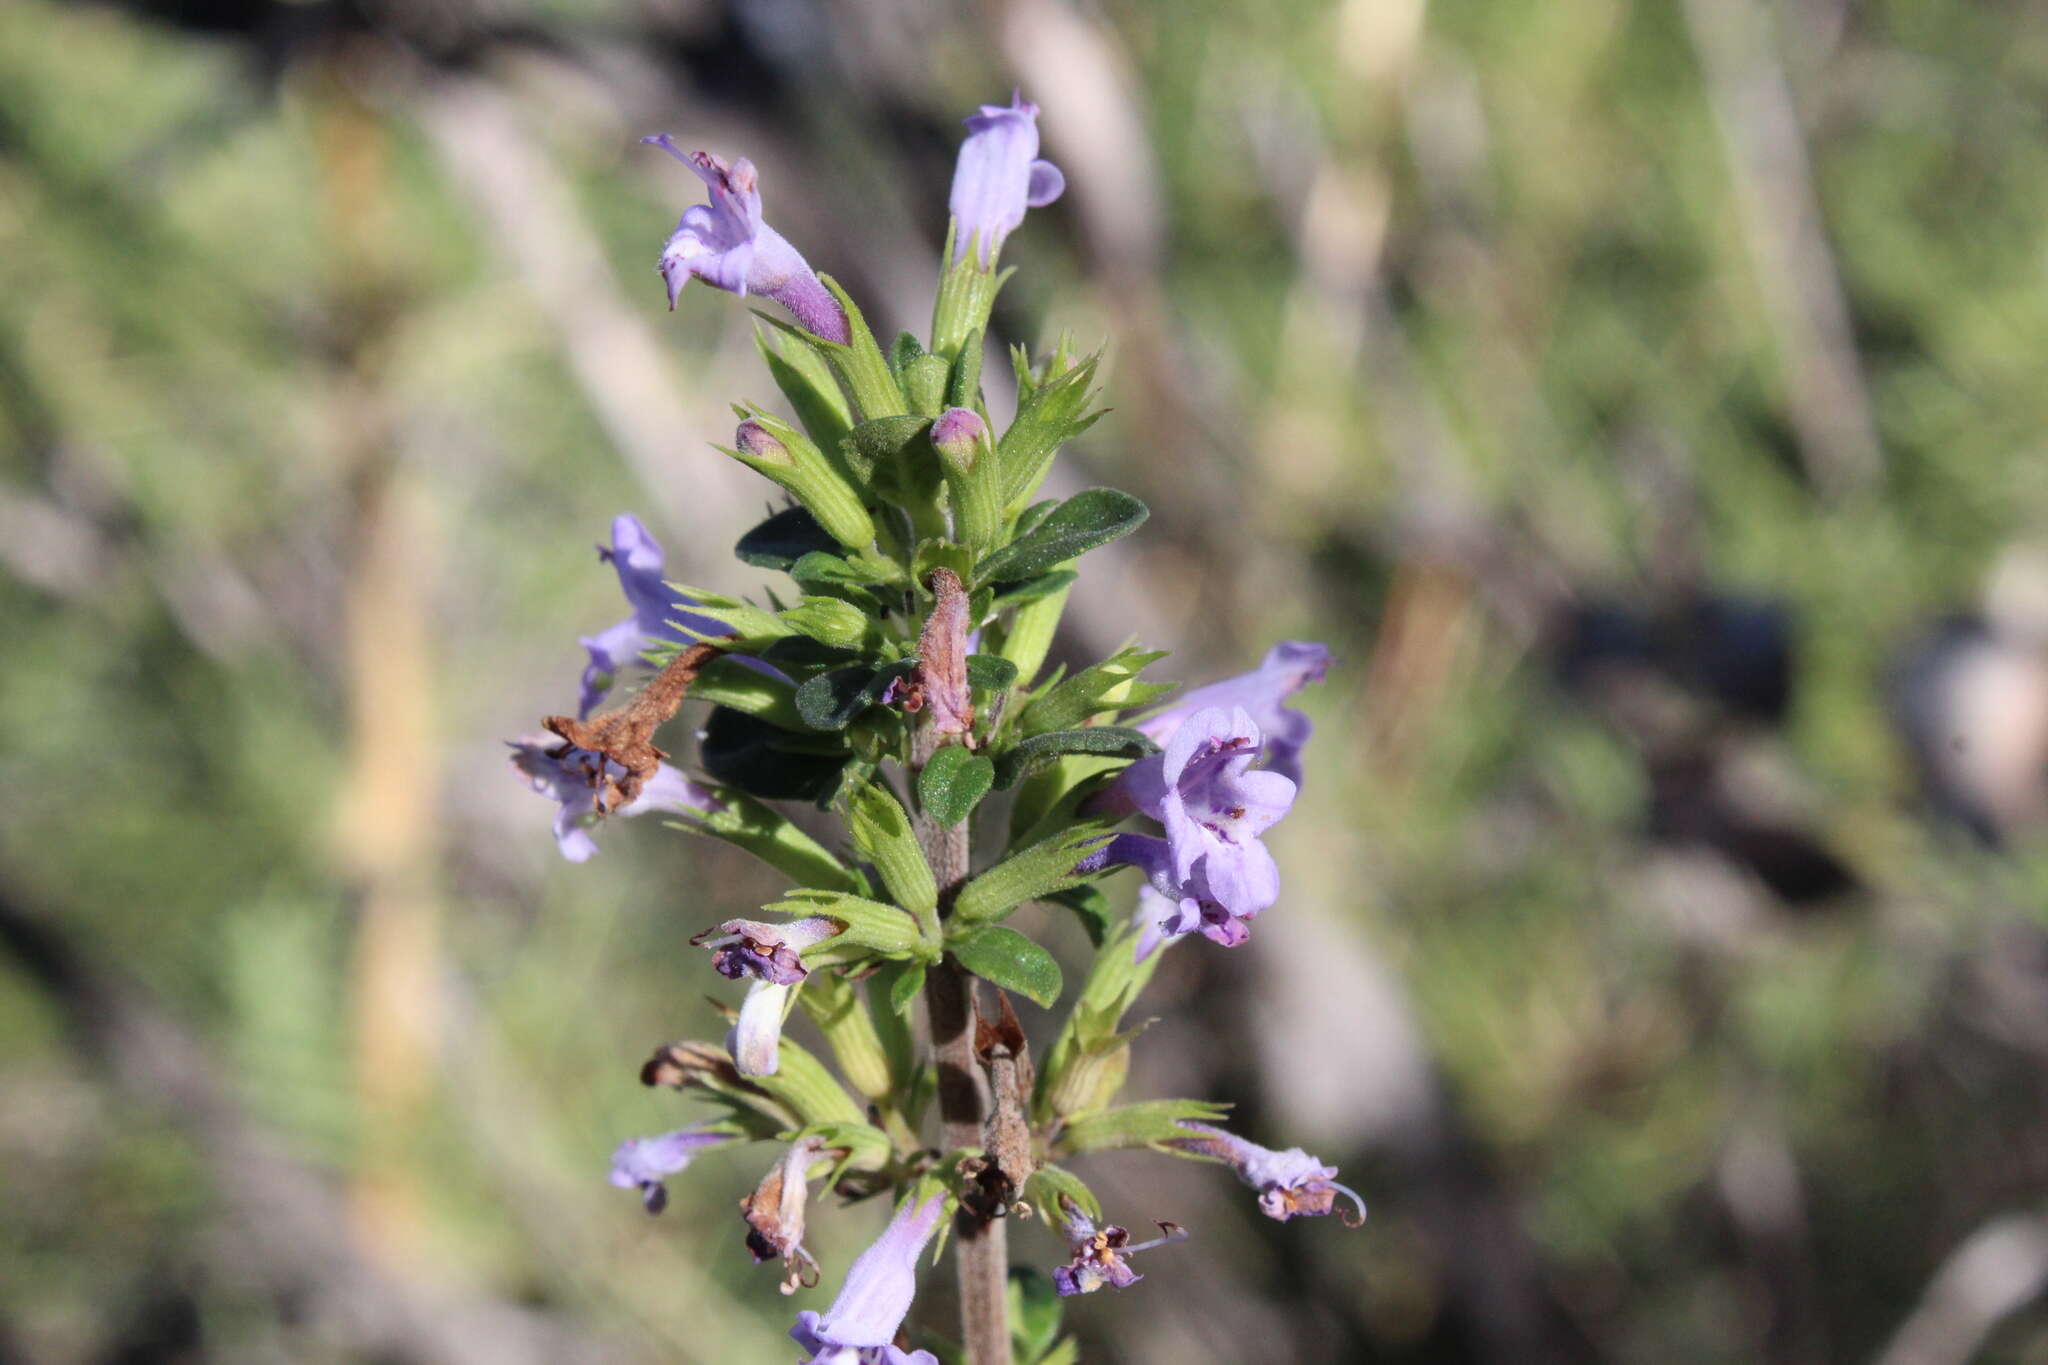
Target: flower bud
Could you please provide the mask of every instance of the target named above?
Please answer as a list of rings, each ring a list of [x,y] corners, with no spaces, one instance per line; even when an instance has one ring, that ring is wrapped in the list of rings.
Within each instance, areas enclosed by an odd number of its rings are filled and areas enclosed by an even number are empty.
[[[979,555],[993,548],[1001,530],[999,477],[987,423],[972,409],[954,407],[939,415],[928,436],[940,459],[954,508],[956,537]]]
[[[789,491],[812,514],[822,528],[843,546],[858,550],[872,544],[875,529],[856,489],[807,436],[793,426],[768,416],[754,416],[742,421],[735,432],[735,446],[726,452]]]

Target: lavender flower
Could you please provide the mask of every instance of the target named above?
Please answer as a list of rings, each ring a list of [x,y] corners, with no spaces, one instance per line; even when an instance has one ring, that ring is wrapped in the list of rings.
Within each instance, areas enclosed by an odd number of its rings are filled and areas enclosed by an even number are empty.
[[[1324,1164],[1298,1147],[1275,1152],[1218,1128],[1190,1120],[1180,1120],[1178,1125],[1200,1136],[1172,1141],[1171,1145],[1193,1155],[1213,1158],[1230,1164],[1244,1183],[1258,1191],[1261,1210],[1269,1217],[1283,1222],[1298,1216],[1317,1216],[1333,1213],[1338,1194],[1348,1197],[1356,1207],[1358,1216],[1342,1215],[1347,1225],[1357,1227],[1366,1219],[1366,1206],[1356,1192],[1334,1181],[1339,1169]]]
[[[551,736],[509,741],[513,764],[535,791],[559,803],[553,827],[559,851],[567,860],[580,863],[594,856],[599,849],[592,832],[602,818],[596,809],[601,785],[595,776],[602,768],[615,783],[626,776],[624,768],[595,754],[566,746]],[[630,817],[652,812],[699,816],[724,809],[723,803],[711,792],[664,762],[633,800],[611,813]]]
[[[1238,947],[1248,940],[1250,916],[1234,915],[1212,899],[1197,894],[1174,900],[1148,884],[1140,888],[1134,922],[1139,926],[1139,936],[1134,949],[1135,960],[1142,963],[1155,951],[1193,932],[1199,932],[1222,947]]]
[[[771,1169],[754,1192],[740,1202],[748,1226],[747,1247],[757,1263],[780,1258],[786,1268],[781,1290],[785,1295],[817,1284],[819,1266],[804,1245],[808,1169],[826,1149],[823,1140],[808,1136],[791,1144],[784,1158]]]
[[[1124,1259],[1132,1254],[1186,1239],[1188,1233],[1176,1224],[1161,1222],[1162,1237],[1131,1246],[1128,1232],[1120,1226],[1108,1225],[1098,1228],[1083,1209],[1070,1198],[1062,1194],[1060,1200],[1071,1257],[1070,1263],[1054,1268],[1053,1279],[1057,1293],[1063,1297],[1095,1292],[1105,1285],[1121,1289],[1136,1283],[1144,1277],[1129,1268]]]
[[[748,975],[777,985],[795,985],[809,974],[799,955],[806,949],[842,932],[842,925],[828,917],[815,917],[779,924],[739,919],[729,920],[690,939],[692,944],[713,949],[713,969],[732,981]]]
[[[710,1148],[737,1140],[732,1134],[704,1131],[704,1125],[698,1125],[651,1137],[628,1139],[619,1144],[612,1156],[610,1182],[614,1187],[639,1190],[644,1205],[650,1214],[660,1214],[666,1206],[668,1196],[663,1178],[683,1171],[697,1155]]]
[[[1244,708],[1209,708],[1194,712],[1174,729],[1164,752],[1133,762],[1094,803],[1094,810],[1110,815],[1138,811],[1162,822],[1166,838],[1133,834],[1118,835],[1081,865],[1084,871],[1121,863],[1139,866],[1177,917],[1173,936],[1199,928],[1227,947],[1244,940],[1244,922],[1278,900],[1278,868],[1259,836],[1287,813],[1295,798],[1296,784],[1285,776],[1252,766],[1262,756],[1263,736]]]
[[[631,665],[645,664],[644,653],[654,643],[691,643],[676,621],[709,635],[723,634],[726,628],[708,618],[691,614],[663,580],[665,557],[662,547],[635,516],[621,514],[613,522],[611,547],[599,546],[600,559],[613,565],[632,614],[597,635],[580,639],[590,658],[582,678],[579,718],[586,719],[608,692],[619,674]]]
[[[1264,735],[1268,769],[1290,779],[1299,787],[1302,777],[1299,755],[1313,729],[1308,717],[1284,705],[1285,700],[1309,684],[1322,681],[1331,659],[1327,647],[1313,642],[1282,641],[1271,648],[1257,670],[1191,690],[1166,709],[1131,724],[1164,746],[1187,719],[1207,708],[1243,708]]]
[[[665,247],[659,264],[672,310],[683,287],[691,277],[736,295],[760,294],[774,299],[788,309],[805,329],[827,341],[846,345],[851,338],[848,320],[839,303],[817,278],[799,252],[763,220],[756,168],[745,157],[729,164],[706,152],[683,153],[666,134],[641,139],[662,149],[697,173],[709,189],[709,203],[687,209]]]
[[[1014,93],[1011,106],[982,106],[979,113],[965,120],[970,132],[960,149],[948,204],[955,223],[955,260],[965,255],[971,242],[976,246],[978,263],[991,266],[1006,236],[1021,224],[1027,207],[1042,207],[1056,200],[1064,190],[1064,175],[1049,161],[1038,159],[1039,137],[1036,122],[1039,109]]]
[[[945,1196],[936,1194],[921,1202],[906,1198],[881,1236],[855,1260],[837,1297],[825,1315],[806,1309],[788,1335],[811,1355],[804,1365],[937,1365],[936,1357],[925,1351],[904,1352],[892,1344],[915,1296],[917,1260],[938,1226],[945,1207]]]

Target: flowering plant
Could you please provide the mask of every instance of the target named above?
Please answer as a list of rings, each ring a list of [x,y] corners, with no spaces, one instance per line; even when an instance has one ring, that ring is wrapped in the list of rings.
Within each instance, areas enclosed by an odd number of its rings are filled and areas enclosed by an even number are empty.
[[[828,1310],[803,1309],[790,1333],[815,1365],[937,1360],[900,1341],[924,1248],[949,1228],[960,1274],[963,1358],[973,1365],[1074,1360],[1058,1331],[1058,1297],[1137,1283],[1127,1257],[1186,1235],[1174,1224],[1137,1246],[1066,1163],[1083,1154],[1127,1148],[1229,1164],[1276,1220],[1364,1205],[1314,1156],[1262,1148],[1216,1125],[1225,1107],[1193,1099],[1119,1103],[1134,1034],[1121,1023],[1169,946],[1192,933],[1235,947],[1279,897],[1279,872],[1261,837],[1294,803],[1310,723],[1286,701],[1328,667],[1322,646],[1283,641],[1256,670],[1162,703],[1173,687],[1141,678],[1162,655],[1132,647],[1072,673],[1045,664],[1083,554],[1138,529],[1148,511],[1128,493],[1096,487],[1062,500],[1034,500],[1058,449],[1090,426],[1097,357],[1015,355],[1018,413],[999,433],[982,394],[981,364],[1005,238],[1064,186],[1059,170],[1037,156],[1036,108],[1018,99],[970,117],[951,195],[952,219],[930,338],[878,343],[856,304],[766,223],[757,168],[650,137],[704,180],[710,201],[686,212],[659,259],[671,303],[692,278],[737,295],[765,294],[795,319],[762,313],[761,356],[796,420],[747,404],[726,453],[781,486],[789,505],[739,537],[737,557],[794,583],[762,605],[701,587],[666,584],[662,549],[637,519],[621,515],[601,556],[615,569],[631,614],[587,639],[578,710],[514,745],[514,765],[555,807],[561,854],[587,860],[607,819],[655,811],[756,854],[794,884],[757,919],[725,919],[696,936],[718,975],[748,983],[724,1042],[673,1042],[646,1062],[641,1080],[697,1095],[714,1113],[678,1130],[619,1144],[610,1178],[660,1213],[668,1180],[708,1150],[762,1140],[779,1148],[743,1209],[751,1254],[783,1263],[785,1293],[815,1287],[824,1271],[805,1244],[808,1195],[815,1182],[853,1200],[890,1194],[897,1211],[879,1240],[850,1265]],[[1076,992],[1051,952],[1004,921],[1034,900],[1078,916],[1095,956]],[[1050,1277],[1008,1271],[1007,1217],[1036,1211],[1065,1243]],[[687,698],[710,706],[690,776],[654,740]],[[1039,1063],[1010,998],[1066,1013]],[[797,801],[838,814],[846,832],[828,848],[774,805]],[[1136,915],[1121,923],[1099,883],[1125,866],[1142,872]],[[827,1043],[838,1072],[783,1031],[800,1006]],[[624,703],[600,710],[622,680],[646,678]],[[977,867],[976,844],[1002,846]]]

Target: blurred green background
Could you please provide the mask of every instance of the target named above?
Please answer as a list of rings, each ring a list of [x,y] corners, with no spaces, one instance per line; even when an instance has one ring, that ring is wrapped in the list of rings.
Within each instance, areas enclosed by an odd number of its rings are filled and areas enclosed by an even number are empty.
[[[594,863],[563,864],[500,745],[570,699],[586,634],[623,614],[593,545],[630,509],[669,545],[672,576],[740,592],[761,584],[726,551],[772,490],[716,454],[734,399],[767,400],[743,306],[699,288],[666,314],[653,260],[696,183],[636,137],[655,130],[759,165],[769,219],[888,329],[926,324],[959,116],[1021,85],[1070,188],[1011,240],[1000,340],[1107,342],[1111,414],[1069,457],[1064,478],[1126,486],[1155,509],[1143,535],[1092,560],[1061,647],[1073,658],[1139,635],[1191,681],[1243,670],[1276,638],[1326,639],[1342,665],[1302,700],[1319,723],[1302,804],[1274,836],[1288,891],[1241,952],[1182,947],[1152,986],[1134,1093],[1230,1099],[1246,1132],[1338,1162],[1374,1206],[1369,1225],[1267,1224],[1227,1173],[1135,1155],[1083,1167],[1120,1222],[1180,1221],[1195,1240],[1146,1258],[1144,1285],[1072,1304],[1092,1361],[2048,1362],[2048,1270],[2048,569],[2033,542],[2048,522],[2048,7],[2016,0],[1099,0],[390,0],[8,1],[0,17],[0,1357],[29,1361],[784,1361],[790,1304],[743,1254],[733,1205],[768,1162],[754,1151],[707,1158],[657,1220],[603,1181],[610,1146],[690,1114],[634,1076],[651,1045],[719,1029],[691,934],[779,889],[739,856],[643,822],[611,828]],[[829,1289],[882,1213],[813,1216]],[[1019,1259],[1054,1264],[1054,1239],[1019,1228]]]

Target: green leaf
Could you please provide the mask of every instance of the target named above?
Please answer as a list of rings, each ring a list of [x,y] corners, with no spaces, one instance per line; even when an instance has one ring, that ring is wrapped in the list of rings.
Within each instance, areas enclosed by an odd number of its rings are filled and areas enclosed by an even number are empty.
[[[800,585],[825,584],[865,587],[902,582],[902,572],[899,566],[887,562],[863,558],[849,558],[834,554],[812,551],[805,554],[786,570]]]
[[[794,690],[786,679],[779,679],[747,666],[731,655],[721,655],[703,666],[689,689],[690,699],[697,701],[706,701],[755,716],[781,728],[794,731],[804,729],[805,725],[794,699]]]
[[[978,328],[965,339],[954,362],[949,380],[946,400],[949,407],[980,408],[980,380],[983,356],[983,332]]]
[[[1116,726],[1096,726],[1079,729],[1056,731],[1027,738],[996,760],[996,787],[1006,791],[1036,766],[1059,755],[1071,753],[1136,759],[1160,751],[1155,743],[1137,730]]]
[[[1094,948],[1101,949],[1114,925],[1115,915],[1108,897],[1096,885],[1085,884],[1041,895],[1039,899],[1073,910],[1082,923]]]
[[[918,776],[918,796],[923,810],[942,827],[949,828],[963,821],[992,786],[994,771],[992,761],[957,744],[938,750]]]
[[[987,922],[1003,917],[1023,903],[1077,883],[1073,868],[1087,853],[1090,845],[1107,833],[1107,827],[1098,821],[1068,829],[1014,853],[974,878],[959,890],[952,916],[959,923]]]
[[[943,356],[920,353],[903,366],[903,387],[914,411],[934,416],[943,411],[951,368]]]
[[[994,612],[1020,606],[1046,598],[1071,586],[1078,578],[1077,572],[1072,570],[1056,570],[1049,573],[1017,582],[995,585],[995,591],[990,610]]]
[[[1120,1106],[1069,1120],[1058,1145],[1062,1154],[1145,1147],[1183,1155],[1193,1155],[1162,1144],[1195,1136],[1177,1125],[1183,1119],[1214,1124],[1228,1116],[1229,1105],[1189,1099],[1152,1101]]]
[[[1060,1332],[1063,1304],[1050,1279],[1031,1267],[1014,1267],[1009,1271],[1008,1294],[1013,1360],[1035,1365],[1057,1340]],[[1048,1213],[1048,1223],[1054,1215]]]
[[[909,819],[894,794],[884,785],[872,782],[853,794],[849,802],[848,823],[856,847],[876,866],[895,901],[925,924],[936,914],[937,888],[931,869],[911,829]]]
[[[794,706],[806,725],[821,731],[844,730],[861,712],[877,702],[891,680],[908,675],[915,666],[915,661],[900,661],[880,669],[867,665],[855,665],[831,670],[809,679],[794,691]]]
[[[783,635],[794,631],[829,647],[849,649],[868,649],[878,647],[881,639],[879,629],[873,618],[851,603],[835,598],[805,594],[795,605],[778,612],[776,618],[785,629]],[[701,614],[714,615],[708,608]]]
[[[1150,515],[1144,503],[1116,489],[1094,488],[1070,497],[1034,528],[981,561],[976,570],[976,582],[1007,582],[1043,574],[1088,551],[1133,532]]]
[[[806,888],[763,907],[767,912],[798,917],[823,916],[843,923],[846,931],[814,947],[813,954],[841,957],[845,948],[865,948],[888,956],[923,955],[929,954],[918,921],[901,907],[842,892]]]
[[[1100,1202],[1087,1185],[1071,1172],[1059,1165],[1047,1164],[1036,1168],[1026,1183],[1024,1199],[1040,1210],[1048,1226],[1057,1226],[1061,1215],[1059,1199],[1062,1194],[1081,1208],[1091,1219],[1100,1220],[1103,1214]]]
[[[799,506],[776,513],[744,534],[734,548],[736,556],[750,565],[780,571],[786,570],[809,552],[837,553],[839,545],[818,523],[809,511]]]
[[[1093,395],[1090,390],[1096,373],[1097,357],[1093,357],[1040,385],[1021,401],[1017,415],[998,445],[998,460],[1004,479],[1003,503],[1013,507],[1037,489],[1060,445],[1086,431],[1101,415],[1100,411],[1082,415]]]
[[[1109,658],[1062,681],[1033,700],[1018,717],[1018,731],[1026,736],[1079,727],[1096,714],[1134,707],[1174,689],[1173,684],[1139,684],[1135,679],[1145,667],[1165,656],[1166,651],[1146,651],[1128,646]]]
[[[798,883],[849,891],[861,885],[853,872],[784,816],[734,789],[717,791],[722,808],[687,822],[670,822],[677,828],[719,838],[744,849]]]
[[[853,757],[835,737],[796,735],[729,707],[717,706],[711,712],[698,750],[699,762],[716,781],[761,798],[814,801],[837,791],[842,773]]]
[[[778,332],[772,344],[766,332],[758,328],[754,339],[771,376],[813,441],[829,455],[836,451],[852,425],[852,409],[830,367],[815,347],[796,335]]]
[[[999,987],[1020,994],[1047,1009],[1053,1006],[1062,991],[1063,979],[1059,965],[1045,949],[1023,935],[1002,925],[982,927],[948,944],[950,951],[968,971]]]
[[[811,338],[812,342],[830,358],[851,392],[863,417],[870,419],[900,414],[904,409],[902,393],[861,311],[846,292],[830,276],[822,275],[818,278],[839,302],[847,315],[851,340],[846,346]]]
[[[967,670],[970,686],[975,689],[995,693],[1006,691],[1016,681],[1018,669],[1013,662],[999,655],[974,654],[967,657]]]
[[[905,330],[899,332],[892,345],[889,355],[890,368],[900,381],[905,367],[913,360],[926,353],[915,333]]]
[[[892,968],[894,974],[887,987],[889,1005],[894,1012],[900,1015],[908,1013],[922,991],[926,975],[926,965],[921,962],[913,962]]]

